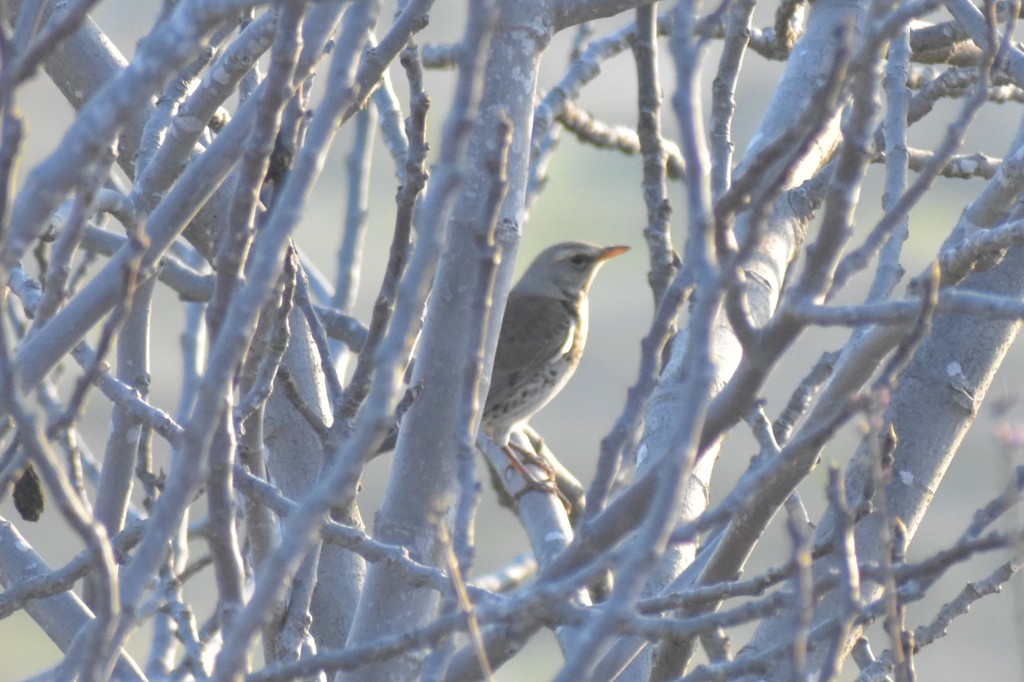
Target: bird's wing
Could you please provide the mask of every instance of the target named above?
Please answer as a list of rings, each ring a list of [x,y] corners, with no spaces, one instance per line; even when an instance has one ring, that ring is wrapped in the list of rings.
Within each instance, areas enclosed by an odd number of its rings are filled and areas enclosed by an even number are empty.
[[[558,355],[569,351],[578,322],[570,304],[553,297],[514,295],[509,298],[503,319],[491,379],[487,402],[489,404],[518,385],[524,376],[529,377],[544,364]]]

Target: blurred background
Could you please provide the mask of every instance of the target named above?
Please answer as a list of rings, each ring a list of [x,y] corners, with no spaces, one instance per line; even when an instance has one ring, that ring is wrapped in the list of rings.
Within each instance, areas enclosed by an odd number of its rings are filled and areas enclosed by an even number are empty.
[[[591,291],[591,333],[581,366],[567,388],[531,422],[554,452],[587,484],[592,476],[600,443],[625,404],[626,389],[636,380],[640,341],[650,322],[654,305],[646,282],[645,211],[640,186],[642,176],[640,158],[584,146],[564,131],[548,170],[549,182],[525,223],[517,273],[546,246],[569,238],[632,246],[634,250],[604,267]],[[969,523],[973,511],[1000,493],[1021,453],[1003,448],[994,435],[999,420],[1020,421],[1020,407],[999,418],[987,404],[1018,399],[1022,353],[1012,349],[968,438],[949,471],[910,550],[910,560],[921,559],[943,547]],[[983,660],[987,679],[1024,679],[1021,660],[1022,582],[1018,575],[1001,596],[984,598],[951,626],[948,636],[920,652],[915,661],[921,680],[969,679]],[[336,276],[335,261],[347,198],[344,158],[351,146],[350,126],[340,131],[295,239],[329,280]],[[393,163],[377,136],[371,204],[357,311],[365,322],[376,295],[393,229],[396,182]],[[940,180],[911,216],[911,237],[903,251],[909,276],[925,267],[983,181]],[[16,98],[28,126],[17,182],[58,145],[74,113],[42,72]],[[155,307],[152,402],[173,414],[181,375],[180,335],[185,307],[172,292],[160,287]],[[635,71],[630,51],[603,63],[602,74],[585,89],[579,105],[604,122],[632,127],[636,124]],[[20,612],[0,623],[0,682],[22,679],[60,661],[59,652],[26,615]],[[477,525],[476,572],[489,572],[529,549],[515,515],[500,507],[486,484]],[[739,159],[759,123],[783,65],[748,52],[738,87],[734,140]],[[774,418],[821,352],[841,347],[849,332],[832,329],[807,332],[772,376],[766,394],[768,415]],[[157,0],[105,0],[91,16],[128,59],[153,22],[160,4]],[[52,510],[37,524],[20,522],[8,495],[0,508],[53,567],[60,566],[83,548]],[[989,105],[982,109],[961,151],[1002,157],[1020,121],[1020,104]],[[977,558],[948,572],[925,601],[909,605],[908,627],[926,623],[971,580],[982,579],[1008,557],[994,555]],[[553,637],[542,631],[522,654],[496,673],[496,680],[545,680],[561,660]],[[846,465],[861,435],[856,422],[825,450],[822,463],[799,489],[813,520],[823,511],[827,464]],[[757,447],[742,424],[727,438],[713,481],[712,502],[721,499],[744,470]],[[462,34],[463,8],[437,4],[431,25],[416,38],[420,45],[452,41]],[[429,71],[425,83],[433,102],[427,127],[435,150],[453,83],[453,73]],[[791,545],[778,519],[755,551],[746,576],[787,560]],[[570,61],[574,31],[557,35],[544,57],[539,93],[543,94],[563,76]],[[932,149],[959,108],[959,102],[943,102],[930,117],[910,130],[910,145]],[[391,460],[381,456],[369,466],[360,500],[362,515],[370,528]],[[881,214],[882,167],[872,167],[858,207],[858,226],[868,231]],[[82,428],[84,440],[100,457],[107,431],[109,405],[94,395]],[[680,183],[671,187],[674,241],[680,248],[686,237],[685,200]],[[704,60],[702,92],[707,106],[719,52],[713,44]],[[632,12],[592,25],[598,39],[634,20]],[[671,97],[672,69],[665,41],[660,45],[663,89]],[[188,583],[186,594],[212,593],[212,579],[207,574]],[[148,632],[144,627],[130,640],[129,650],[144,659]],[[863,276],[850,285],[845,301],[859,301],[868,278]],[[770,25],[776,5],[770,3],[755,14],[755,25]],[[403,72],[391,69],[403,107],[407,101]],[[676,127],[670,106],[665,108],[665,134],[674,140]],[[395,2],[386,2],[379,25],[389,26]],[[215,607],[209,598],[201,601],[210,611],[196,614],[201,623]],[[876,655],[888,642],[873,630]],[[739,629],[732,636],[737,649],[749,630]],[[157,439],[158,461],[166,462],[166,447]],[[79,369],[70,362],[63,370],[74,379]]]

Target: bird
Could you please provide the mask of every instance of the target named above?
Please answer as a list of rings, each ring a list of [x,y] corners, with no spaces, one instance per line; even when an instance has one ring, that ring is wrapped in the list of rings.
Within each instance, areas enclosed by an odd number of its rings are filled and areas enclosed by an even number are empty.
[[[589,289],[597,272],[605,262],[628,251],[629,247],[620,245],[605,247],[583,241],[568,241],[551,246],[538,255],[510,291],[501,325],[487,394],[481,418],[481,430],[505,450],[514,466],[517,462],[508,450],[511,433],[525,424],[563,389],[579,365],[588,335]]]
[[[510,432],[533,416],[562,390],[578,367],[588,335],[588,295],[590,286],[597,272],[606,261],[627,251],[629,246],[604,247],[585,242],[569,241],[550,246],[536,257],[509,293],[501,326],[481,422],[482,429],[499,444],[507,443]]]
[[[576,518],[583,505],[583,487],[556,461],[531,429],[528,433],[534,453],[509,444],[511,433],[522,426],[562,390],[577,368],[588,336],[588,292],[596,273],[606,261],[630,250],[626,245],[604,247],[583,241],[568,241],[551,246],[537,256],[508,294],[480,424],[481,431],[505,451],[511,465],[524,475],[528,486],[520,492],[536,487],[557,493],[569,508],[571,517]],[[547,481],[536,481],[513,452],[513,448],[550,475]],[[499,472],[488,462],[494,487],[502,504],[511,507],[514,500],[504,491]],[[396,446],[398,425],[386,437],[377,454],[389,451]]]

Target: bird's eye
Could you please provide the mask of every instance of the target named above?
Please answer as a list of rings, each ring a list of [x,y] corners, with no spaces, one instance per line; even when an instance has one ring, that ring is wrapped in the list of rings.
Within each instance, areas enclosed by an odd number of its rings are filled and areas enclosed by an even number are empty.
[[[586,266],[589,260],[587,256],[583,254],[577,254],[572,256],[569,260],[572,265],[577,267],[581,267]]]

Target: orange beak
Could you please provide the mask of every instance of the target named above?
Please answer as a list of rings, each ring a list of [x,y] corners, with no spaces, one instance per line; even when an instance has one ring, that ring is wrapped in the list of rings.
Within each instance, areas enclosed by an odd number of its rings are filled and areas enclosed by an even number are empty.
[[[621,245],[617,246],[605,247],[597,258],[598,262],[602,262],[614,257],[618,256],[630,250],[630,247]]]

